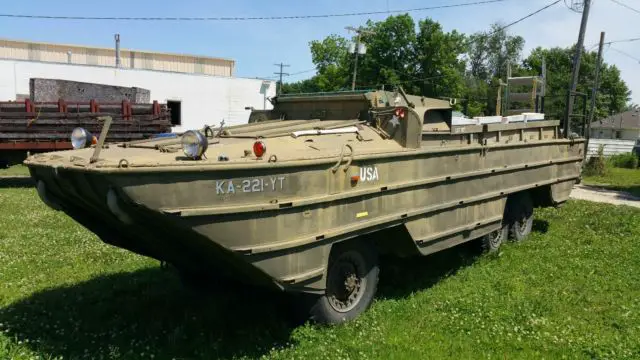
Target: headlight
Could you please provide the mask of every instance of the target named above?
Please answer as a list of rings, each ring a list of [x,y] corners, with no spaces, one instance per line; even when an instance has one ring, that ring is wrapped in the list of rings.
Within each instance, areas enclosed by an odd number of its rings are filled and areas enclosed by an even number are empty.
[[[200,159],[207,149],[208,145],[208,141],[206,137],[201,132],[197,131],[190,130],[183,134],[181,142],[184,153],[187,157],[194,159]]]
[[[94,144],[97,142],[95,137],[88,131],[83,128],[78,127],[73,130],[71,136],[71,141],[73,149],[79,149],[88,147],[92,144]]]

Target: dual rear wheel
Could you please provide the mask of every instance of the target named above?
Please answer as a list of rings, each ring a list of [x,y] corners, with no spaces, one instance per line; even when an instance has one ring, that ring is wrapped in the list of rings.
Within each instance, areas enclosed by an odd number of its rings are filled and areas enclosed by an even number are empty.
[[[506,242],[509,238],[513,241],[517,242],[523,240],[531,233],[533,225],[533,202],[529,193],[524,192],[512,195],[508,198],[507,202],[501,228],[491,233],[486,235],[481,239],[483,249],[488,252],[494,252],[498,250],[502,243]]]
[[[363,240],[354,240],[335,244],[331,252],[328,267],[325,294],[313,296],[305,308],[309,309],[310,319],[318,323],[327,324],[336,324],[353,319],[363,312],[371,305],[377,288],[379,269],[378,259],[376,250],[371,243]],[[505,211],[502,227],[482,238],[482,244],[485,250],[489,252],[497,251],[502,243],[510,238],[514,241],[522,241],[531,233],[533,222],[533,201],[528,193],[520,193],[509,197]]]

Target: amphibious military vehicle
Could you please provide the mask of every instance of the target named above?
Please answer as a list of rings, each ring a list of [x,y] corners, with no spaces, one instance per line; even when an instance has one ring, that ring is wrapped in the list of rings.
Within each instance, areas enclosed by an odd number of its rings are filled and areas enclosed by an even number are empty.
[[[471,119],[454,117],[449,101],[406,95],[401,89],[397,92],[374,91],[280,96],[272,99],[274,110],[251,112],[249,124],[189,131],[171,138],[144,140],[106,146],[101,142],[108,132],[109,118],[98,136],[77,128],[72,135],[75,150],[33,155],[26,161],[43,202],[66,213],[107,243],[162,260],[189,274],[221,274],[248,283],[299,293],[313,298],[308,310],[311,318],[323,323],[335,323],[354,318],[369,306],[376,290],[378,275],[378,254],[427,255],[477,238],[491,252],[509,237],[521,241],[532,229],[533,207],[558,205],[566,201],[580,173],[584,139],[562,137],[557,120],[546,120],[539,114]]]

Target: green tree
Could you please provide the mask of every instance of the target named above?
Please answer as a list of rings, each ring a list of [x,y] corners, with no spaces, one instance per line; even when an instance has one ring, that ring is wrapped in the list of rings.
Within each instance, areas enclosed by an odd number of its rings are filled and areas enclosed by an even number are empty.
[[[368,21],[365,28],[368,32],[362,35],[361,41],[367,46],[367,53],[359,56],[356,88],[380,88],[384,85],[392,86],[400,83],[407,92],[429,96],[460,96],[464,90],[464,77],[465,62],[461,59],[466,47],[464,35],[454,31],[450,33],[444,32],[438,23],[430,19],[420,21],[416,33],[416,25],[411,16],[405,14],[389,17],[383,21],[376,22]],[[283,86],[284,91],[330,91],[350,89],[355,55],[348,53],[348,40],[338,35],[331,35],[323,40],[310,42],[312,59],[319,73],[311,79]]]
[[[425,96],[436,97],[462,97],[465,92],[464,74],[466,63],[462,56],[466,51],[466,39],[464,35],[454,30],[450,33],[444,32],[440,24],[430,19],[426,19],[419,22],[419,30],[416,41],[416,48],[417,76],[426,80],[416,83],[419,87],[419,93]]]
[[[496,114],[496,107],[497,93],[501,79],[506,79],[508,66],[510,63],[513,75],[518,74],[521,70],[519,65],[525,41],[522,37],[510,35],[500,23],[494,23],[489,31],[476,33],[469,36],[467,47],[468,68],[467,77],[467,97],[471,98],[469,108],[475,110],[469,115],[478,115],[475,111],[481,110],[484,115]]]
[[[313,62],[316,67],[317,74],[311,78],[297,82],[291,83],[284,83],[282,89],[283,93],[294,93],[321,92],[345,90],[350,86],[348,43],[347,39],[337,35],[331,35],[320,41],[312,41],[309,43]]]
[[[406,14],[389,17],[383,21],[378,22],[368,21],[365,29],[371,32],[363,35],[362,40],[367,47],[367,53],[360,56],[356,87],[364,88],[379,87],[383,84],[391,84],[404,83],[406,90],[411,93],[415,93],[417,88],[409,82],[417,77],[416,60],[416,27],[412,17]],[[353,57],[351,55],[349,64],[351,71],[353,68]]]
[[[566,94],[571,74],[573,48],[534,49],[529,56],[522,60],[524,41],[523,37],[511,35],[499,24],[493,24],[490,30],[466,36],[456,31],[445,32],[439,23],[428,18],[415,23],[411,16],[404,14],[390,17],[382,21],[368,21],[361,39],[368,49],[366,55],[360,55],[357,77],[357,88],[380,88],[386,84],[388,88],[401,84],[407,92],[432,97],[454,97],[466,99],[467,115],[491,115],[496,113],[496,99],[500,81],[506,79],[508,64],[514,76],[538,75],[541,71],[542,59],[547,61],[547,97],[545,101],[545,111],[549,117],[562,119],[566,101]],[[331,35],[322,40],[310,41],[312,59],[318,73],[310,79],[283,85],[283,92],[308,92],[350,90],[355,55],[348,52],[349,39],[338,35]],[[596,102],[596,119],[623,111],[629,106],[630,91],[622,79],[618,68],[604,63],[601,70],[600,90]],[[590,95],[595,70],[596,56],[595,52],[586,52],[583,58],[577,91]],[[584,106],[581,101],[576,101],[575,113],[582,113]]]

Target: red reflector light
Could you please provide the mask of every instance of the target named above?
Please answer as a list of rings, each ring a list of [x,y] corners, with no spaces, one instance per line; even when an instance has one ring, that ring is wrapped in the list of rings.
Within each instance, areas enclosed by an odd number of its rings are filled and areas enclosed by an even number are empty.
[[[256,141],[253,145],[253,151],[256,157],[261,158],[266,152],[266,146],[264,142],[260,141]]]
[[[400,118],[404,118],[406,114],[405,111],[405,109],[401,108],[396,108],[395,111],[395,115]]]
[[[92,145],[96,145],[98,141],[96,136],[92,136],[91,143]]]

